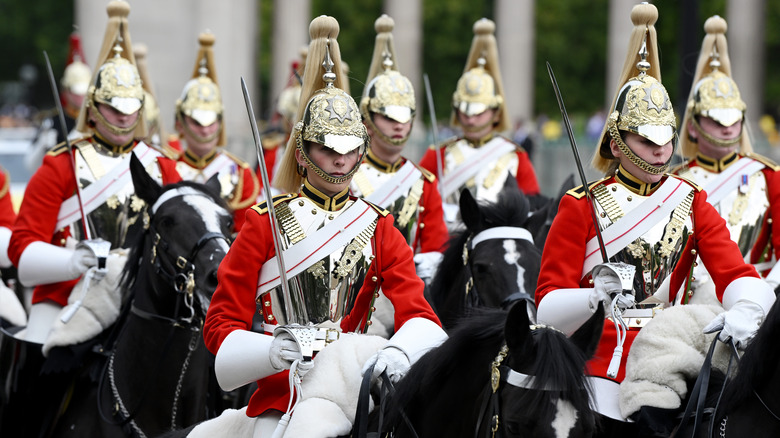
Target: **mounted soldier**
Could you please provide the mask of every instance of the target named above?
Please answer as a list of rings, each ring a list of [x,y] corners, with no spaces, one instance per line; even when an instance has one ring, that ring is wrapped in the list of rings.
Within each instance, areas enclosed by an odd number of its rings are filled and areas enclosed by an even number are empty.
[[[179,156],[176,168],[183,179],[203,183],[216,174],[221,186],[221,195],[228,203],[234,213],[235,231],[239,231],[244,223],[246,213],[255,203],[259,190],[259,184],[249,164],[225,150],[227,138],[223,117],[223,107],[220,88],[218,84],[213,49],[215,38],[212,33],[206,32],[199,36],[199,48],[192,77],[185,85],[180,98],[176,102],[175,126],[180,138],[183,151]]]
[[[8,256],[8,246],[16,216],[12,201],[10,189],[10,176],[6,170],[0,166],[0,317],[3,325],[8,324],[18,326],[25,326],[27,317],[26,312],[19,298],[12,287],[16,279],[15,270]]]
[[[140,114],[144,104],[144,93],[132,51],[128,24],[129,4],[113,0],[107,8],[109,18],[95,73],[90,83],[75,129],[89,135],[76,141],[60,144],[49,152],[27,186],[10,242],[8,252],[10,259],[17,267],[20,283],[34,288],[27,327],[13,335],[28,353],[26,368],[35,368],[33,358],[49,354],[54,347],[70,345],[90,340],[113,323],[119,313],[121,298],[117,285],[129,245],[148,222],[145,203],[135,195],[129,169],[130,154],[136,154],[155,181],[166,183],[181,180],[175,170],[175,162],[137,139],[146,137],[146,127]],[[36,401],[36,410],[55,413],[70,379],[65,376],[53,375],[47,379],[39,378],[40,369],[24,369],[31,381],[18,384],[20,399],[9,403],[25,410],[23,397],[48,393],[52,400]],[[80,366],[77,356],[70,365],[55,360],[50,363],[60,369]],[[18,368],[22,363],[10,363]]]
[[[780,255],[780,221],[771,219],[780,217],[780,168],[770,160],[753,152],[750,137],[746,131],[746,106],[740,95],[737,85],[731,77],[731,68],[726,36],[727,22],[717,15],[706,20],[704,27],[706,33],[701,50],[690,96],[681,125],[680,153],[687,160],[675,169],[674,173],[697,182],[707,193],[707,198],[725,220],[732,238],[738,245],[745,260],[754,264],[759,272],[768,274],[766,278],[775,289],[780,283],[780,267],[772,269]],[[705,265],[701,264],[695,269],[694,296],[708,289],[707,295],[711,295],[712,281]]]
[[[539,323],[551,324],[569,335],[603,303],[609,307],[599,347],[587,370],[592,384],[595,409],[604,417],[602,422],[608,433],[634,436],[656,426],[659,418],[668,414],[655,398],[638,393],[629,407],[619,395],[626,375],[626,360],[633,342],[644,326],[664,307],[685,303],[697,254],[707,266],[716,286],[716,296],[723,305],[720,314],[713,313],[703,331],[721,330],[720,340],[732,339],[738,346],[745,346],[775,300],[773,290],[744,259],[717,211],[707,201],[707,194],[690,181],[668,174],[676,139],[676,120],[668,94],[661,83],[655,28],[658,12],[654,5],[642,4],[634,7],[630,16],[634,25],[618,89],[593,162],[594,167],[606,173],[603,179],[569,191],[562,200],[545,244],[536,297]],[[646,380],[666,373],[667,369],[649,368],[645,362]],[[705,337],[700,328],[683,338],[683,342]],[[656,351],[674,348],[679,342],[661,342]]]
[[[440,194],[435,174],[417,165],[401,155],[412,129],[416,108],[414,89],[410,80],[398,71],[392,33],[394,24],[393,19],[383,14],[375,23],[377,34],[373,56],[360,106],[361,114],[371,140],[366,156],[351,181],[350,188],[353,195],[361,197],[389,211],[394,217],[394,224],[404,236],[415,253],[414,258],[419,276],[429,282],[442,258],[441,254],[449,237],[443,218]]]
[[[421,166],[439,177],[444,205],[445,220],[451,229],[457,222],[458,198],[462,188],[468,188],[477,200],[497,201],[499,194],[504,188],[508,178],[516,181],[518,187],[528,196],[538,195],[540,191],[534,169],[526,151],[500,134],[512,128],[506,105],[499,65],[494,22],[484,18],[474,24],[474,37],[463,74],[458,81],[452,100],[453,111],[450,124],[463,128],[463,135],[435,146],[428,150],[420,161]]]
[[[342,63],[337,38],[339,31],[338,23],[333,17],[321,16],[310,22],[310,43],[297,121],[274,183],[286,194],[275,197],[272,203],[253,206],[245,224],[219,268],[219,284],[210,305],[204,329],[205,344],[216,355],[215,372],[222,388],[228,391],[257,380],[258,387],[245,410],[224,413],[249,422],[255,436],[270,436],[280,419],[289,424],[288,436],[334,436],[349,433],[363,367],[373,367],[375,381],[383,371],[396,381],[420,355],[446,338],[437,318],[423,296],[423,282],[416,276],[411,248],[393,224],[392,216],[380,207],[349,195],[349,185],[368,147],[370,141],[356,103],[343,89]],[[395,334],[389,341],[375,336],[359,335],[371,324],[372,306],[380,287],[395,307]],[[253,317],[259,306],[265,333],[251,332]],[[194,429],[192,436],[209,428],[208,423]],[[275,234],[272,221],[277,221],[282,234]],[[302,394],[289,388],[303,385]],[[352,412],[340,401],[346,397]],[[312,356],[326,344],[313,360]]]

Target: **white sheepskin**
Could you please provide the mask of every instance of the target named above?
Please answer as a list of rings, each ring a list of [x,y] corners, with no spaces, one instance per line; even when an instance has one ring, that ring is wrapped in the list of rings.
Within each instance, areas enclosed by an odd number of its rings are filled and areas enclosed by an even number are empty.
[[[289,438],[307,437],[308,438],[328,437],[349,434],[354,420],[362,377],[362,368],[367,360],[387,343],[387,339],[377,336],[353,334],[341,334],[340,338],[318,353],[314,360],[314,367],[303,377],[301,399],[294,411],[284,437]]]
[[[632,345],[626,364],[626,376],[620,387],[620,408],[623,416],[627,417],[636,412],[643,406],[650,406],[667,409],[678,409],[687,393],[686,380],[696,378],[700,370],[707,352],[716,334],[702,334],[702,328],[723,311],[722,307],[713,305],[691,304],[670,307],[659,314],[639,332]],[[724,344],[718,343],[713,358],[713,367],[725,371],[728,363],[728,353]]]
[[[27,322],[27,314],[23,306],[12,289],[8,288],[0,277],[0,318],[15,326],[26,326]]]
[[[238,410],[228,409],[222,412],[219,416],[201,423],[194,428],[186,437],[190,438],[249,438],[253,437],[255,428],[258,422],[258,418],[246,416],[246,407]]]
[[[43,346],[43,355],[47,356],[52,347],[71,345],[91,339],[110,326],[118,317],[121,305],[121,291],[119,285],[121,273],[127,259],[127,250],[117,250],[111,252],[106,262],[107,272],[104,278],[98,281],[92,281],[86,293],[82,298],[83,277],[75,286],[68,299],[68,305],[63,308],[55,322]],[[61,317],[72,311],[78,299],[82,299],[82,303],[67,324],[62,322]]]
[[[394,332],[394,307],[391,301],[380,291],[379,297],[374,302],[375,311],[372,313],[371,324],[368,328],[366,334],[380,336],[389,339]]]

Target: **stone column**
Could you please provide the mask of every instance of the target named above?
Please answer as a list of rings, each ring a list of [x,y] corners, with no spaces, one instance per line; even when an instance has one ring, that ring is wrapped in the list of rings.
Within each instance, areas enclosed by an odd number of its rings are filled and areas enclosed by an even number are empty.
[[[394,20],[393,40],[395,46],[399,71],[411,81],[415,91],[416,99],[416,109],[415,126],[403,155],[415,160],[420,158],[424,152],[426,146],[423,140],[429,127],[423,124],[423,116],[428,110],[423,79],[422,51],[423,12],[422,0],[384,0],[384,12]],[[363,90],[352,90],[356,98]]]
[[[762,133],[758,125],[759,120],[763,112],[763,93],[765,82],[765,48],[766,4],[765,0],[731,0],[727,2],[726,18],[728,25],[727,34],[729,54],[731,62],[732,77],[738,85],[741,95],[747,106],[747,117],[754,140],[754,147],[759,146],[755,143],[764,143]]]
[[[255,68],[257,51],[257,2],[250,0],[232,0],[228,6],[207,0],[168,0],[163,2],[152,0],[136,0],[131,3],[131,10],[128,18],[132,43],[145,43],[148,48],[147,62],[150,78],[154,84],[162,121],[167,132],[173,132],[175,102],[192,73],[198,48],[198,34],[209,29],[216,37],[214,48],[217,74],[225,108],[224,114],[229,143],[228,149],[250,162],[255,162],[251,134],[239,80],[242,75],[246,80],[253,98],[257,100],[257,73]],[[75,22],[79,26],[88,63],[94,69],[106,27],[107,17],[105,0],[75,0]]]
[[[534,116],[534,78],[536,57],[535,44],[535,0],[495,0],[495,11],[496,35],[499,55],[499,59],[507,107],[513,126],[515,122],[532,120]]]
[[[292,72],[291,67],[293,61],[300,60],[300,49],[309,44],[309,25],[312,19],[310,0],[274,0],[271,49],[272,54],[270,102],[275,105],[278,97],[287,84]],[[271,111],[265,111],[266,115],[270,116]]]

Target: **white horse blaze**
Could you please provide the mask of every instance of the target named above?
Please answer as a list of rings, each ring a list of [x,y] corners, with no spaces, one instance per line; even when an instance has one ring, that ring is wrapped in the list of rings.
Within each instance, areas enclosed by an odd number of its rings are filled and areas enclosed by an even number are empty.
[[[518,262],[521,257],[521,253],[517,249],[517,241],[508,239],[503,241],[503,247],[505,251],[504,258],[505,262],[510,265],[515,265],[517,269],[517,276],[516,280],[518,287],[518,291],[521,293],[525,293],[524,284],[525,269],[521,266],[520,266]]]
[[[556,414],[551,425],[555,433],[555,438],[567,438],[576,424],[578,413],[577,411],[570,402],[564,400],[558,399],[556,403]]]
[[[229,216],[229,212],[223,208],[217,206],[207,197],[200,195],[185,195],[183,199],[185,203],[191,206],[202,219],[207,231],[207,232],[222,233],[220,225],[220,219],[225,216]],[[218,239],[220,248],[227,252],[228,246],[226,242],[222,239]]]

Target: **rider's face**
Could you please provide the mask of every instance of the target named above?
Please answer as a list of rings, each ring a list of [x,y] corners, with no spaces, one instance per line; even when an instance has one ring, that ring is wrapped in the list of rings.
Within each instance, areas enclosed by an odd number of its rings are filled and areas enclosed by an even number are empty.
[[[109,124],[119,128],[127,128],[133,125],[137,120],[140,114],[140,110],[130,114],[125,114],[106,104],[96,103],[96,108]],[[101,123],[95,123],[95,130],[106,140],[115,145],[125,145],[134,139],[134,131],[122,134],[114,133]]]
[[[673,152],[673,145],[671,140],[665,144],[660,146],[645,137],[629,132],[623,132],[623,139],[627,146],[641,159],[653,166],[657,167],[661,167],[669,161]],[[637,178],[646,183],[653,183],[658,181],[662,178],[663,174],[652,174],[642,169],[632,162],[627,156],[622,153],[614,140],[610,140],[610,145],[613,155],[618,158],[623,168]]]
[[[698,121],[702,131],[711,136],[717,139],[727,141],[736,139],[742,131],[743,120],[739,121],[730,126],[725,126],[709,117],[699,116]],[[691,122],[687,128],[689,136],[697,140],[698,148],[703,155],[716,159],[720,159],[732,153],[740,146],[739,142],[735,142],[732,146],[727,147],[723,147],[715,145],[697,131]]]
[[[358,164],[359,154],[359,147],[345,154],[341,154],[330,148],[318,143],[310,142],[308,148],[308,155],[311,161],[326,173],[334,177],[341,177],[347,174]],[[341,183],[335,183],[327,181],[308,168],[307,174],[307,178],[313,186],[327,195],[332,196],[341,192],[349,186],[351,178]],[[296,157],[298,164],[307,168],[309,167],[303,158],[302,152],[296,148]]]

